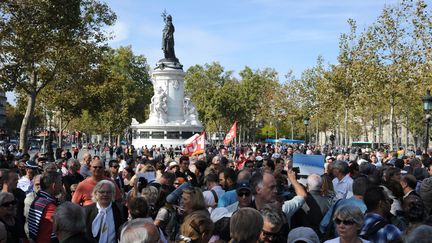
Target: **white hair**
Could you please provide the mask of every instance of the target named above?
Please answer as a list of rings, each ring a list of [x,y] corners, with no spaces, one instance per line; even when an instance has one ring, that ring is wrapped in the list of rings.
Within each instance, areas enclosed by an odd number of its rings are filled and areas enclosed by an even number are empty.
[[[307,181],[307,186],[309,191],[315,191],[320,190],[322,185],[322,181],[321,177],[317,174],[312,174],[308,176]]]
[[[123,229],[122,228],[120,239],[120,243],[151,243],[156,241],[157,237],[156,237],[149,232],[148,231],[148,227],[155,227],[156,232],[160,233],[159,232],[154,224],[151,219],[145,218],[140,218],[129,221]]]
[[[108,185],[112,195],[112,201],[116,200],[115,199],[116,194],[116,190],[115,186],[113,182],[109,180],[100,180],[93,189],[92,194],[92,201],[96,203],[97,201],[96,192],[98,192],[104,185]]]

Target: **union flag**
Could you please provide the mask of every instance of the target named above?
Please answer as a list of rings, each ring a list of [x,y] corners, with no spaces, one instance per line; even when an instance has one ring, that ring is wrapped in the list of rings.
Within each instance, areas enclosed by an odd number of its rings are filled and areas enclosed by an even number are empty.
[[[226,146],[227,145],[236,137],[236,121],[235,121],[229,132],[227,134],[223,142]]]
[[[193,135],[196,137],[190,142],[191,143],[185,144],[185,148],[182,150],[182,154],[189,157],[192,156],[204,153],[205,151],[205,133],[204,131],[201,135],[197,136]]]

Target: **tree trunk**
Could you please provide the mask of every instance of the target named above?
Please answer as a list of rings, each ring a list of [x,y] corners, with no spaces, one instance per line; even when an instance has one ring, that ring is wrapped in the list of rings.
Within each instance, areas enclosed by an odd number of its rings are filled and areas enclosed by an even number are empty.
[[[376,116],[372,115],[372,128],[371,126],[372,134],[372,142],[373,144],[376,143],[377,139],[376,138],[376,130],[375,121],[375,117]]]
[[[317,145],[320,145],[320,141],[319,128],[319,121],[317,118],[316,127],[315,144]]]
[[[390,125],[391,139],[391,143],[390,147],[393,152],[394,149],[395,140],[394,133],[394,105],[393,98],[391,98],[390,103]]]
[[[62,130],[63,132],[62,124],[63,126],[62,121],[62,115],[60,110],[59,115],[60,113],[59,118],[59,127],[58,142],[58,147],[61,148],[62,148]]]
[[[26,153],[28,149],[27,145],[28,135],[29,122],[33,117],[36,100],[36,95],[37,95],[36,91],[31,93],[27,94],[27,105],[25,114],[21,124],[20,133],[19,144],[19,148],[23,150],[24,153]]]
[[[345,106],[344,122],[344,144],[342,145],[347,146],[348,144],[348,108],[346,107]]]
[[[382,115],[380,112],[378,120],[378,147],[380,147],[382,143]]]
[[[294,137],[294,118],[292,118],[291,121],[291,138],[293,141]]]
[[[368,142],[369,141],[369,137],[367,125],[366,119],[363,120],[364,133],[364,137],[365,137],[364,141]]]
[[[409,144],[409,118],[407,113],[406,120],[406,147],[404,148],[408,148]]]

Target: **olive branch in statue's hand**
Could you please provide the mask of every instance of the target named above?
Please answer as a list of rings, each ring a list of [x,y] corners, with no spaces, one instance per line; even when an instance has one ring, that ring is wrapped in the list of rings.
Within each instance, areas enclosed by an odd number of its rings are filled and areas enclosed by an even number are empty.
[[[163,17],[164,21],[165,21],[168,14],[166,10],[165,8],[161,15]]]

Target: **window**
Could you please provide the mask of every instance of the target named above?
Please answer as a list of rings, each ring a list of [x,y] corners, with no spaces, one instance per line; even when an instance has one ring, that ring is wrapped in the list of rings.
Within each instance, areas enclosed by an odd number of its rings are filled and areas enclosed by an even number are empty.
[[[193,136],[194,133],[192,132],[182,132],[182,139],[187,139]]]
[[[140,138],[144,139],[148,139],[150,137],[150,133],[147,131],[141,131],[140,134]]]
[[[152,132],[152,139],[164,139],[164,132],[162,131],[157,131]]]
[[[180,139],[180,133],[178,132],[167,132],[167,139]]]

